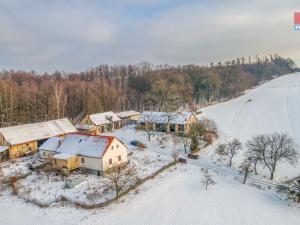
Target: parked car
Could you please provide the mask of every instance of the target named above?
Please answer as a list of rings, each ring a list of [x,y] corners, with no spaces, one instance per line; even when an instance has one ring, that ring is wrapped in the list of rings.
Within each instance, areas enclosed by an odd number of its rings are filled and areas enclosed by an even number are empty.
[[[179,158],[178,161],[182,163],[187,163],[187,160],[184,158]]]
[[[146,148],[146,145],[140,142],[135,140],[136,141],[131,141],[130,144],[139,148]]]
[[[188,158],[194,159],[198,159],[199,157],[199,155],[189,153],[188,156]]]

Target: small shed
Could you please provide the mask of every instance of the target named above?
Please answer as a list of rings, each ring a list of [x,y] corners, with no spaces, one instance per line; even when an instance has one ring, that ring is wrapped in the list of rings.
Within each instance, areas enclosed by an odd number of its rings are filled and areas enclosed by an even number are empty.
[[[137,121],[140,120],[141,116],[141,113],[133,110],[129,110],[131,111],[125,111],[117,113],[117,115],[122,121],[122,125],[136,124]]]
[[[70,171],[75,170],[73,169],[77,169],[80,167],[80,163],[79,158],[75,155],[73,155],[65,153],[61,153],[53,156],[53,168],[60,170],[62,169],[66,169]]]
[[[185,134],[189,132],[191,124],[199,122],[198,121],[198,120],[192,112],[186,112],[188,111],[180,112],[162,112],[144,111],[141,116],[141,118],[137,123],[139,128],[145,128],[145,126],[151,127],[154,130],[164,132],[169,132],[179,134]]]
[[[80,123],[76,125],[76,128],[80,131],[96,135],[104,132],[113,131],[119,128],[123,125],[122,124],[121,120],[114,112],[110,111],[109,112],[105,112],[96,114],[92,114],[85,116],[85,117]]]

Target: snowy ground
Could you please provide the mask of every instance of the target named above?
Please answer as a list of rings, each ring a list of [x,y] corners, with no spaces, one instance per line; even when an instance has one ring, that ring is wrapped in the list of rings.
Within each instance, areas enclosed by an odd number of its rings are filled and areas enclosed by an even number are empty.
[[[207,117],[215,120],[220,130],[220,142],[234,137],[238,138],[244,143],[254,135],[266,133],[271,133],[275,131],[280,133],[287,132],[293,137],[300,147],[300,74],[298,73],[277,78],[254,89],[247,91],[246,94],[238,98],[222,103],[210,106],[202,109],[203,114],[198,117]],[[289,177],[298,175],[300,170],[300,164],[293,166],[285,163],[279,165],[276,175],[279,177],[287,176]],[[216,159],[214,150],[206,152],[206,157],[210,159]],[[242,159],[242,153],[236,160],[236,166]]]
[[[38,171],[33,171],[25,178],[18,181],[17,184],[19,195],[24,198],[42,205],[50,205],[58,201],[63,197],[77,203],[90,204],[98,204],[113,198],[116,194],[109,190],[108,190],[104,182],[106,178],[88,174],[84,174],[75,171],[69,176],[63,180],[61,176],[57,173],[50,173],[48,176],[45,171],[42,170]],[[137,169],[137,176],[142,179],[152,174],[158,170],[163,166],[171,162],[171,158],[156,153],[147,149],[143,151],[134,148],[130,151],[133,153],[129,156],[130,164],[135,166]],[[32,158],[28,157],[28,158],[19,159],[13,164],[7,161],[4,171],[4,176],[8,177],[14,175],[18,174],[22,175],[28,173],[27,163],[32,162]],[[71,188],[66,188],[66,182],[75,180],[79,181]]]
[[[130,145],[130,142],[136,140],[146,145],[148,151],[152,152],[156,150],[164,151],[168,152],[169,151],[178,150],[176,151],[181,151],[183,150],[183,146],[179,143],[174,147],[172,140],[172,136],[170,135],[167,136],[168,140],[163,147],[164,148],[161,147],[158,140],[157,141],[157,136],[163,132],[154,132],[151,136],[151,141],[148,141],[148,137],[147,134],[144,130],[138,129],[135,128],[135,125],[124,126],[123,128],[110,133],[107,133],[107,135],[112,135],[116,137],[124,143],[130,150],[137,148],[134,146]]]
[[[0,220],[0,224],[19,225],[17,224],[36,225],[42,224],[47,225],[69,224],[67,225],[110,224],[126,224],[135,225],[146,224],[150,225],[159,224],[170,224],[174,225],[179,224],[224,225],[298,225],[300,218],[300,209],[289,205],[286,201],[279,199],[275,192],[268,190],[261,190],[242,184],[230,177],[219,176],[214,174],[213,177],[217,184],[209,187],[207,192],[201,184],[202,173],[199,167],[191,165],[180,165],[170,171],[166,172],[157,178],[146,183],[140,187],[138,192],[133,192],[121,200],[117,203],[103,209],[85,210],[81,209],[77,209],[71,206],[55,206],[48,208],[39,208],[9,195],[8,193],[3,193],[0,197],[0,209],[1,215]]]
[[[200,166],[187,164],[177,166],[163,173],[153,180],[147,182],[114,204],[102,209],[85,210],[66,205],[56,204],[49,208],[40,208],[11,195],[8,191],[0,192],[0,224],[16,225],[20,224],[31,225],[38,225],[42,223],[46,225],[66,224],[70,225],[109,224],[123,224],[127,225],[142,224],[165,224],[238,225],[299,225],[300,217],[300,207],[288,203],[283,196],[279,196],[273,189],[259,189],[250,185],[242,185],[238,179],[231,175],[217,174],[211,171],[210,172],[217,183],[206,191],[201,183],[203,173]],[[281,77],[252,90],[248,91],[246,95],[228,102],[208,107],[203,109],[203,115],[216,121],[220,129],[220,141],[225,141],[232,137],[238,137],[244,142],[253,134],[277,131],[290,133],[300,145],[300,129],[296,125],[300,124],[300,78],[299,74]],[[116,136],[128,146],[134,153],[131,157],[133,164],[143,161],[148,165],[140,169],[141,174],[147,173],[171,159],[168,155],[174,150],[173,144],[170,140],[165,148],[161,148],[155,138],[148,142],[145,132],[126,127],[109,134]],[[227,168],[223,163],[218,162],[214,150],[216,143],[208,147],[200,154],[200,159],[194,162],[205,163],[218,168]],[[278,170],[278,177],[298,174],[300,166],[296,168],[283,163]],[[147,149],[141,153],[128,143],[133,140],[138,140],[147,145]],[[15,173],[14,167],[8,167],[5,173]],[[242,159],[242,154],[235,160],[235,166],[238,166],[238,160]],[[183,151],[182,146],[178,144],[175,149]],[[38,181],[42,187],[45,177]],[[157,152],[167,153],[161,155]],[[246,102],[251,98],[252,102]],[[18,168],[25,164],[21,163]],[[41,192],[45,191],[41,188]]]

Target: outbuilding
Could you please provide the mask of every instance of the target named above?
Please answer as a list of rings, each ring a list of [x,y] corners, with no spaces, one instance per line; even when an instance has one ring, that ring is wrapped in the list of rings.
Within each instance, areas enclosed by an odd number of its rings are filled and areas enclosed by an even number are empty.
[[[141,116],[141,113],[133,110],[129,110],[131,111],[125,111],[117,113],[117,116],[122,120],[122,124],[123,126],[131,124],[136,124],[137,121],[140,120]]]
[[[193,123],[197,123],[198,121],[194,114],[191,112],[160,112],[146,111],[144,112],[143,112],[140,119],[137,123],[139,128],[143,129],[146,125],[149,129],[149,127],[154,130],[164,132],[169,132],[179,134],[185,134],[189,132],[190,128]]]
[[[51,137],[58,136],[62,137],[66,134],[76,132],[77,130],[67,118],[52,120],[51,121],[21,125],[3,128],[0,128],[0,146],[1,158],[7,159],[7,151],[8,153],[9,159],[14,159],[35,152],[42,143]]]
[[[79,131],[88,133],[96,135],[100,134],[104,132],[113,131],[116,129],[120,128],[122,125],[121,120],[114,112],[110,111],[108,112],[101,113],[95,114],[93,114],[85,116],[83,120],[78,124],[77,123],[76,127]]]

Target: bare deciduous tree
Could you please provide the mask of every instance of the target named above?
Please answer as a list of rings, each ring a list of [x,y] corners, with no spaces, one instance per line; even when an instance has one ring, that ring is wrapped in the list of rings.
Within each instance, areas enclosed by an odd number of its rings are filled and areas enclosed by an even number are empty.
[[[173,150],[175,150],[175,149],[180,142],[181,141],[179,136],[177,135],[173,135],[171,136],[172,138],[173,146]]]
[[[166,144],[168,140],[168,137],[165,133],[161,132],[162,133],[158,133],[156,136],[156,139],[158,142],[161,148],[167,147],[166,146]]]
[[[257,175],[257,166],[260,161],[261,161],[261,152],[264,152],[268,145],[268,143],[266,135],[258,135],[253,137],[246,143],[247,150],[246,155],[246,156],[250,158],[253,163],[255,175]]]
[[[105,175],[106,181],[104,181],[104,186],[105,186],[114,190],[116,194],[116,198],[118,198],[120,193],[122,192],[131,181],[135,180],[137,175],[135,167],[127,165],[128,166],[116,166],[112,168],[107,171],[107,175],[106,176]]]
[[[205,190],[208,190],[208,187],[211,185],[217,184],[216,183],[213,179],[211,175],[209,174],[208,170],[205,170],[203,177],[203,180],[202,178],[201,183],[205,186]]]
[[[239,167],[241,170],[241,172],[244,176],[243,180],[243,184],[245,184],[249,174],[253,171],[252,167],[253,165],[253,161],[252,163],[251,158],[246,158]]]
[[[261,135],[255,136],[249,141],[247,145],[249,151],[255,154],[259,155],[261,161],[265,167],[267,167],[270,172],[270,179],[273,179],[276,168],[279,162],[284,160],[290,163],[296,163],[298,155],[297,152],[297,147],[293,139],[289,135],[285,133],[285,134],[274,133],[267,135]]]
[[[218,145],[216,150],[218,154],[229,159],[229,166],[232,166],[232,161],[234,157],[242,147],[242,143],[237,139],[233,139],[233,140],[225,144],[220,144]]]
[[[67,104],[67,94],[64,95],[62,86],[57,83],[56,83],[54,87],[54,96],[56,108],[57,116],[58,120],[61,116],[64,116],[66,104]]]
[[[154,113],[150,112],[144,112],[142,116],[142,120],[144,124],[144,127],[143,127],[145,131],[146,132],[148,137],[148,141],[151,141],[151,137],[153,136],[154,132],[154,126],[153,128],[155,121],[155,117]]]
[[[187,149],[188,151],[191,141],[189,135],[183,134],[181,137],[181,141],[183,145],[185,153],[186,155],[187,153]]]
[[[217,126],[215,122],[215,121],[205,118],[204,118],[200,120],[199,119],[199,123],[203,128],[204,126],[204,128],[206,132],[210,132],[217,133]]]

